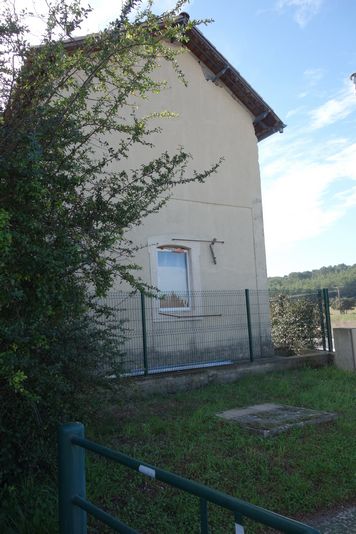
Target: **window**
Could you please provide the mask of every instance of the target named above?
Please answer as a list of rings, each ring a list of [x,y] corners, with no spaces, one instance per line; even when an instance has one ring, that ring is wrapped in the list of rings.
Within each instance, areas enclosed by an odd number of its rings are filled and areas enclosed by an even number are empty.
[[[187,249],[178,247],[159,247],[157,250],[157,270],[158,286],[164,297],[160,300],[160,309],[186,309],[190,308],[189,285],[189,252]]]

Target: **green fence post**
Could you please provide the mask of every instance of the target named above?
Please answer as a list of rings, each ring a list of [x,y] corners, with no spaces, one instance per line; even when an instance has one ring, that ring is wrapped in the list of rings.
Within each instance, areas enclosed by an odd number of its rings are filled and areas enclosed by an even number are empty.
[[[330,311],[330,306],[328,290],[329,289],[325,288],[323,290],[323,294],[325,310],[326,326],[326,330],[328,342],[328,349],[329,351],[333,351],[332,330],[331,326]]]
[[[323,305],[322,290],[318,289],[318,302],[319,310],[320,324],[322,340],[323,351],[326,351],[326,344],[325,327],[324,314],[323,309]]]
[[[200,498],[200,533],[203,534],[208,534],[209,532],[208,519],[208,505],[207,501],[203,498]]]
[[[249,352],[250,360],[252,363],[254,359],[253,352],[253,345],[252,330],[251,321],[250,302],[249,289],[245,289],[245,300],[246,306],[247,324],[248,332],[249,348]]]
[[[143,292],[141,290],[140,294],[141,298],[141,309],[142,331],[143,352],[143,356],[144,374],[146,377],[148,374],[148,369],[147,348],[147,336],[146,319],[145,300],[145,296]]]
[[[84,438],[84,426],[80,423],[67,423],[59,426],[58,433],[58,454],[59,460],[58,465],[59,497],[59,518],[60,534],[87,534],[87,516],[86,512],[73,504],[72,499],[77,495],[85,499],[86,492],[85,469],[85,453],[84,449],[71,443],[71,437],[77,437]]]

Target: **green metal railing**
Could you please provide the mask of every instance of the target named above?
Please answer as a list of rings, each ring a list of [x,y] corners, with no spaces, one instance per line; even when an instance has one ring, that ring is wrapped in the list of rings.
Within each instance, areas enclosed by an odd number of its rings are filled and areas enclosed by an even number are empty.
[[[132,534],[138,532],[116,518],[115,518],[86,499],[85,462],[85,449],[105,457],[145,475],[180,489],[199,498],[200,514],[200,530],[202,534],[208,534],[209,530],[208,513],[208,506],[209,502],[229,510],[234,514],[235,533],[244,534],[243,519],[248,518],[256,522],[273,528],[286,533],[299,533],[320,534],[318,530],[296,521],[231,496],[164,470],[136,460],[126,455],[98,444],[85,438],[84,433],[84,426],[80,423],[70,423],[59,426],[59,510],[60,534],[87,534],[87,514],[91,515],[118,532]]]
[[[138,292],[113,292],[107,295],[101,303],[112,311],[112,324],[118,324],[118,333],[125,338],[118,351],[118,360],[123,375],[148,375],[159,373],[232,364],[244,361],[257,362],[261,358],[288,351],[288,344],[294,343],[299,349],[332,351],[332,332],[330,320],[328,289],[286,292],[245,289],[243,290],[212,290],[175,293],[177,308],[161,307],[160,299]],[[286,318],[274,314],[276,300],[284,298],[286,305],[297,304],[297,321],[291,322],[287,313]],[[303,319],[302,312],[303,306],[311,318],[308,324]],[[184,302],[189,302],[189,308],[184,308]],[[271,327],[271,323],[276,323],[276,328]],[[294,306],[287,306],[291,312]]]

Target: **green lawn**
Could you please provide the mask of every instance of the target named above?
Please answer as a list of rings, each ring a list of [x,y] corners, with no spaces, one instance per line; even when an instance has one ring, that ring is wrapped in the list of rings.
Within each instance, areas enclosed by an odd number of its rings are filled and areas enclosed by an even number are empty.
[[[247,377],[233,384],[209,386],[195,391],[121,403],[87,429],[87,436],[144,461],[172,471],[243,499],[289,516],[300,518],[342,504],[354,502],[356,497],[356,375],[331,368],[318,370],[307,369]],[[143,533],[198,533],[198,499],[110,462],[88,455],[88,490],[89,498]],[[336,423],[307,427],[266,439],[248,433],[235,424],[217,419],[214,414],[230,408],[263,402],[276,402],[338,412],[340,417]],[[39,487],[28,481],[21,494],[14,498],[12,515],[16,532],[41,534],[55,532],[54,489],[49,486]],[[209,509],[213,533],[233,532],[233,518],[229,512],[222,511],[212,505]],[[17,510],[25,519],[16,521],[15,502],[25,498],[28,502]],[[90,532],[98,534],[110,531],[92,521]],[[267,528],[251,526],[246,532],[267,532]],[[44,511],[47,503],[49,512]]]
[[[331,322],[333,328],[339,327],[343,327],[356,328],[356,309],[354,308],[350,310],[345,313],[340,313],[340,311],[330,308]]]

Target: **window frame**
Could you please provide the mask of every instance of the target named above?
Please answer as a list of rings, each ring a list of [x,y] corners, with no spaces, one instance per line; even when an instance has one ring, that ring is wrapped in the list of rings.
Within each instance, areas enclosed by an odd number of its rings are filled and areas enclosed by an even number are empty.
[[[191,308],[180,308],[175,310],[164,312],[164,308],[160,313],[159,304],[159,298],[152,299],[152,307],[151,309],[153,322],[166,322],[187,320],[190,321],[199,321],[202,319],[191,316],[195,309],[201,307],[201,282],[202,278],[201,267],[201,242],[197,239],[201,236],[187,232],[183,236],[187,239],[182,239],[182,232],[178,233],[173,232],[168,234],[159,234],[152,233],[147,239],[147,243],[149,259],[149,277],[150,283],[153,287],[158,288],[157,265],[157,256],[156,251],[158,247],[170,247],[187,249],[189,253],[189,271],[191,299]]]
[[[165,245],[157,245],[155,253],[156,266],[157,278],[157,287],[159,280],[159,269],[158,258],[159,252],[166,250],[180,249],[184,250],[185,257],[186,271],[187,290],[188,300],[188,306],[172,307],[161,307],[161,299],[159,299],[159,304],[158,313],[176,311],[185,312],[193,310],[192,309],[191,271],[191,249],[185,246],[178,244],[169,244]],[[164,292],[160,290],[160,293],[164,294]]]

